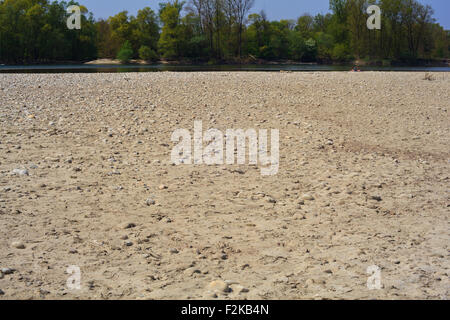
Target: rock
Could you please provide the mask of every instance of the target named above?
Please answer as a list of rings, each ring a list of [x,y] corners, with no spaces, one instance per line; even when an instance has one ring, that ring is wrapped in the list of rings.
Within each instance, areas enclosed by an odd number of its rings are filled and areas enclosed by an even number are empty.
[[[6,293],[4,291],[0,289],[0,295],[4,295]]]
[[[159,188],[161,190],[169,189],[168,188],[168,186],[164,185],[160,185]]]
[[[312,279],[307,279],[305,282],[306,287],[308,287],[314,284],[314,280]]]
[[[234,284],[236,285],[231,285],[231,288],[234,293],[238,294],[250,292],[248,291],[250,290],[240,285]]]
[[[154,200],[150,198],[149,197],[146,201],[146,205],[149,206],[154,205],[156,204],[155,200]]]
[[[382,198],[379,196],[371,196],[370,199],[373,200],[380,202],[382,201]]]
[[[13,274],[15,270],[10,268],[2,268],[1,271],[2,274],[6,275]]]
[[[180,252],[175,248],[171,249],[168,251],[172,254],[177,254]]]
[[[194,274],[200,274],[201,272],[201,271],[193,267],[187,269],[183,272],[184,274],[184,275],[188,276],[192,276]]]
[[[301,198],[301,200],[306,201],[312,201],[316,199],[311,195],[307,194],[303,194]]]
[[[11,246],[17,249],[25,249],[25,246],[23,242],[19,241],[16,241],[12,243]]]
[[[122,228],[124,229],[128,229],[135,228],[136,226],[136,224],[131,222],[127,222],[127,223],[122,224]]]
[[[24,169],[14,169],[12,172],[13,175],[26,176],[30,175],[29,174],[28,170]]]
[[[267,202],[270,203],[276,204],[278,202],[276,200],[270,197],[270,198],[267,199]]]
[[[222,280],[216,280],[209,283],[208,288],[209,290],[213,292],[226,293],[230,291],[229,285],[225,282]]]
[[[133,242],[129,241],[126,241],[125,244],[125,246],[129,247],[133,245]]]
[[[3,279],[4,277],[4,275],[1,271],[0,273],[0,279]]]

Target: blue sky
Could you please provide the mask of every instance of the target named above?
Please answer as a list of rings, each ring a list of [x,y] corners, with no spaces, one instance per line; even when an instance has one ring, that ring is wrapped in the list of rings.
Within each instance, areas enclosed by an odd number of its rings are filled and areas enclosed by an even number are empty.
[[[287,19],[294,19],[305,13],[315,14],[328,12],[329,0],[255,0],[255,6],[252,12],[258,12],[263,9],[271,20]],[[122,0],[78,0],[78,2],[86,6],[94,14],[96,18],[106,18],[121,11],[126,10],[132,14],[136,14],[138,10],[144,7],[149,6],[156,11],[158,7],[158,3],[164,1],[160,0],[130,0],[126,1]],[[429,4],[434,8],[435,12],[434,16],[440,24],[444,26],[446,29],[450,29],[450,0],[419,0],[424,4]]]

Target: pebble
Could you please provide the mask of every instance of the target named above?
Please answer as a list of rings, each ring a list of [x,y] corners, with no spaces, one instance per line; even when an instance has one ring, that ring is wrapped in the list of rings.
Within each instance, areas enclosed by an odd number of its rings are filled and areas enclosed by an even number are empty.
[[[24,169],[14,169],[12,172],[12,174],[22,176],[26,175],[27,177],[29,174],[28,170]]]
[[[180,252],[175,248],[172,249],[171,248],[169,252],[172,254],[177,254]]]
[[[374,200],[380,202],[382,201],[382,198],[379,196],[371,196],[371,200]]]
[[[150,198],[146,200],[146,205],[149,206],[154,205],[156,204],[155,200],[154,200]]]
[[[201,272],[200,270],[193,267],[186,269],[183,273],[187,276],[192,276],[194,274],[200,274]]]
[[[25,246],[23,242],[19,241],[16,241],[11,244],[12,246],[13,247],[17,249],[25,249]]]
[[[238,294],[245,293],[249,292],[249,289],[246,288],[241,285],[232,285],[231,288],[232,289],[234,293]]]
[[[13,274],[15,270],[10,268],[2,268],[1,271],[2,274],[7,275],[9,274]]]
[[[169,189],[168,188],[168,186],[164,185],[160,185],[159,188],[161,190]]]
[[[136,226],[136,224],[131,222],[126,222],[128,223],[124,223],[122,226],[123,229],[128,229],[135,228]]]
[[[216,280],[209,283],[208,288],[208,289],[214,292],[219,292],[226,293],[230,291],[229,285],[227,283],[222,280]]]
[[[311,195],[307,194],[303,194],[301,198],[301,200],[306,201],[312,201],[316,199]]]
[[[0,295],[4,295],[6,293],[4,291],[0,289]]]
[[[126,241],[125,244],[125,245],[129,247],[133,245],[134,244],[130,241]]]

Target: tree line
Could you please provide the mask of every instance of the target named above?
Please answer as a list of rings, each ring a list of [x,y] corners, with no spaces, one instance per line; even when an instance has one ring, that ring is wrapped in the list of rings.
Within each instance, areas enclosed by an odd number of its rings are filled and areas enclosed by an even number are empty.
[[[227,61],[276,60],[291,60],[309,62],[345,62],[357,59],[371,61],[398,61],[413,62],[419,60],[448,59],[450,48],[450,32],[438,24],[433,17],[433,8],[416,0],[330,0],[330,13],[314,15],[303,14],[296,20],[269,21],[265,12],[251,13],[255,0],[172,0],[160,3],[157,12],[148,7],[142,9],[134,16],[124,11],[106,19],[95,19],[87,8],[74,1],[62,2],[43,0],[0,0],[0,62],[12,63],[71,61],[85,61],[100,58],[117,58],[124,62],[134,59],[156,61],[160,59],[197,61],[216,63]],[[381,30],[369,30],[366,25],[367,17],[366,8],[373,4],[378,5],[382,10]],[[71,5],[79,5],[82,12],[81,30],[68,30],[66,23],[69,14],[66,10]]]

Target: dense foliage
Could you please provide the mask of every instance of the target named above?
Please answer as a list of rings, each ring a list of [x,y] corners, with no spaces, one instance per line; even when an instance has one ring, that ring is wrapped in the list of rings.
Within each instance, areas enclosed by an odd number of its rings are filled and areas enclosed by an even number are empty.
[[[140,58],[152,62],[159,58],[172,59],[186,59],[216,62],[225,60],[250,59],[312,61],[348,61],[356,59],[371,61],[415,61],[419,59],[444,59],[449,57],[450,33],[433,20],[434,9],[415,0],[330,0],[330,13],[316,16],[302,15],[296,20],[269,21],[264,13],[250,13],[254,0],[191,0],[184,2],[177,0],[161,3],[157,13],[148,7],[138,11],[137,15],[133,16],[124,11],[106,20],[94,20],[93,15],[82,5],[82,30],[69,30],[65,24],[69,15],[65,9],[76,2],[51,2],[47,0],[0,0],[0,61],[10,63],[58,61],[83,61],[98,58],[118,58],[123,61]],[[366,8],[371,4],[378,4],[382,11],[382,30],[369,30],[366,25],[367,17]]]

